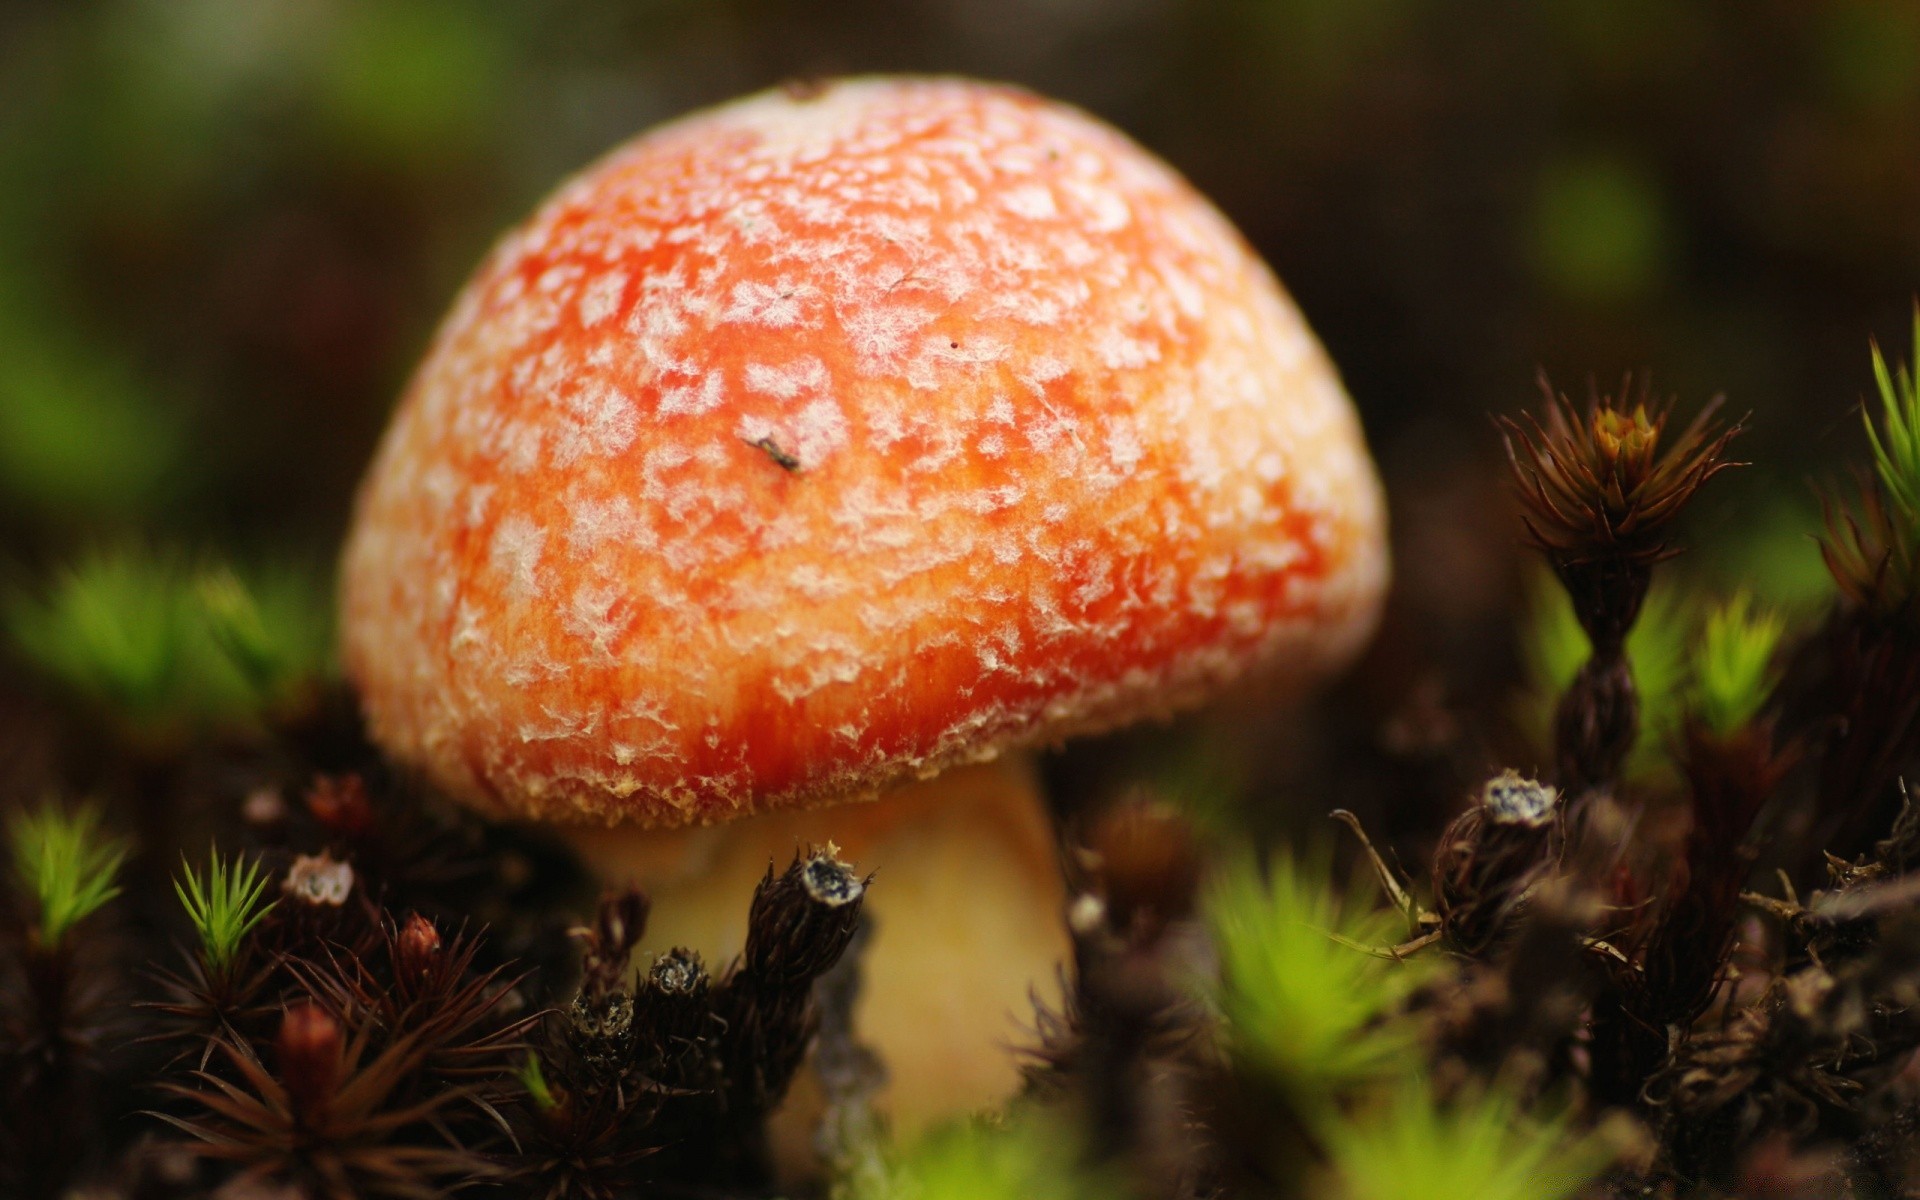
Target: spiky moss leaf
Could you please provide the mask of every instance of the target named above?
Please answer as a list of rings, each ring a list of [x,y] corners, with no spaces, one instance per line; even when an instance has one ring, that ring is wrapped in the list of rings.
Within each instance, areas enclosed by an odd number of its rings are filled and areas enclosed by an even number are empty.
[[[548,1081],[538,1052],[529,1049],[520,1067],[515,1073],[515,1077],[538,1111],[542,1113],[550,1112],[558,1106],[559,1100]]]
[[[1872,364],[1880,402],[1878,427],[1871,406],[1863,408],[1862,419],[1872,448],[1875,472],[1898,520],[1909,561],[1920,534],[1920,382],[1906,363],[1891,370],[1877,342],[1871,349]],[[1913,352],[1920,356],[1920,305],[1916,305],[1913,328]]]
[[[225,566],[195,566],[181,553],[134,546],[95,551],[62,572],[41,592],[21,590],[8,597],[4,617],[11,639],[34,665],[144,742],[173,743],[206,727],[245,724],[263,708],[327,670],[329,641],[326,590],[291,571],[263,571],[247,583]]]
[[[188,647],[190,624],[177,576],[180,570],[175,560],[143,550],[124,548],[92,554],[60,574],[42,596],[19,593],[9,599],[8,628],[16,644],[36,666],[87,698],[136,720],[157,717],[170,704]]]
[[[1340,1116],[1325,1135],[1337,1180],[1335,1194],[1345,1200],[1558,1200],[1578,1194],[1616,1155],[1599,1136],[1573,1136],[1563,1120],[1533,1120],[1511,1097],[1497,1090],[1445,1104],[1438,1102],[1425,1079],[1409,1078],[1380,1103]]]
[[[1111,1200],[1125,1190],[1083,1166],[1076,1137],[1052,1123],[1029,1113],[1004,1125],[973,1122],[938,1129],[921,1139],[903,1160],[877,1179],[856,1184],[847,1194],[849,1200]]]
[[[1418,1028],[1403,1012],[1405,1000],[1431,977],[1437,965],[1433,959],[1397,960],[1377,952],[1406,938],[1404,917],[1354,889],[1344,896],[1332,886],[1323,860],[1303,861],[1282,853],[1262,867],[1246,858],[1217,873],[1205,899],[1205,912],[1221,962],[1217,1000],[1233,1055],[1283,1089],[1309,1114],[1328,1107],[1350,1089],[1401,1073],[1417,1056]]]
[[[1748,724],[1764,705],[1779,676],[1772,663],[1786,626],[1779,613],[1756,607],[1749,595],[1741,592],[1710,612],[1693,657],[1693,705],[1697,713],[1715,733],[1729,734]]]
[[[1727,427],[1714,419],[1720,400],[1711,400],[1685,429],[1669,432],[1670,406],[1654,404],[1644,385],[1639,398],[1602,396],[1595,387],[1584,410],[1541,379],[1547,395],[1546,414],[1497,419],[1502,431],[1529,542],[1542,552],[1569,589],[1580,594],[1599,581],[1595,568],[1621,583],[1677,552],[1666,536],[1699,488],[1722,471],[1738,465],[1725,457],[1730,442],[1743,431],[1740,422]]]
[[[268,913],[275,901],[262,902],[269,879],[257,863],[247,863],[236,857],[231,864],[223,861],[217,851],[212,852],[206,873],[198,875],[183,858],[183,876],[175,881],[175,892],[193,922],[200,939],[202,959],[210,975],[220,976],[232,967],[244,938]]]
[[[1906,364],[1891,370],[1877,343],[1871,354],[1879,400],[1877,424],[1873,405],[1864,406],[1862,418],[1872,450],[1873,473],[1863,477],[1857,497],[1849,503],[1836,495],[1826,499],[1826,531],[1820,542],[1824,562],[1847,601],[1878,616],[1911,618],[1920,592],[1920,383]],[[1914,349],[1920,356],[1920,307],[1915,310]]]
[[[1641,730],[1626,765],[1629,777],[1642,782],[1671,768],[1666,753],[1683,712],[1691,643],[1697,623],[1692,607],[1675,585],[1656,581],[1628,638],[1626,649],[1640,705]],[[1519,722],[1530,739],[1545,753],[1550,744],[1555,705],[1591,653],[1591,645],[1564,591],[1544,569],[1530,582],[1522,649],[1529,685],[1521,700]]]
[[[283,702],[316,681],[330,676],[334,671],[332,591],[315,572],[284,564],[258,569],[244,577],[226,565],[203,570],[197,583],[198,599],[214,641],[262,700],[270,704]]]
[[[33,902],[37,929],[43,945],[57,947],[70,930],[121,892],[114,880],[126,853],[125,845],[101,831],[99,810],[87,805],[69,811],[48,803],[37,809],[19,811],[8,821],[7,836],[16,878]]]

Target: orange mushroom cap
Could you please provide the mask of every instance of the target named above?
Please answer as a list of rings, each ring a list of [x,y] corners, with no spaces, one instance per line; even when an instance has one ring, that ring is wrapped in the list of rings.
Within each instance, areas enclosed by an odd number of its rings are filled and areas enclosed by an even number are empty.
[[[504,814],[675,825],[848,798],[961,761],[1182,708],[1260,666],[1311,674],[1348,655],[1371,629],[1387,574],[1382,497],[1355,416],[1332,367],[1286,295],[1225,219],[1166,165],[1087,115],[1017,90],[957,80],[872,79],[755,96],[685,118],[630,142],[566,185],[496,248],[462,293],[405,396],[362,488],[343,566],[343,653],[378,742],[452,793]]]

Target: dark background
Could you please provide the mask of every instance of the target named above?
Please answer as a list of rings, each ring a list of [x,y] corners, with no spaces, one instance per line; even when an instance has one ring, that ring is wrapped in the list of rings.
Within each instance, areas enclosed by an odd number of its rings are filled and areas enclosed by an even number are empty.
[[[1901,355],[1920,270],[1920,6],[1909,0],[1529,0],[798,0],[664,0],[648,3],[362,0],[0,0],[0,571],[25,580],[90,545],[128,539],[328,563],[359,471],[431,326],[489,242],[568,172],[660,119],[793,77],[861,71],[950,71],[1014,81],[1093,110],[1168,158],[1228,213],[1273,264],[1341,365],[1369,430],[1394,503],[1399,581],[1386,635],[1319,725],[1269,740],[1276,761],[1319,739],[1472,763],[1457,726],[1496,744],[1517,666],[1514,608],[1526,582],[1490,414],[1534,403],[1537,368],[1570,390],[1644,370],[1688,412],[1715,392],[1753,420],[1740,449],[1756,466],[1715,483],[1694,514],[1688,573],[1706,587],[1740,576],[1767,596],[1802,598],[1818,587],[1816,482],[1859,454],[1870,335]],[[1345,749],[1322,759],[1317,787],[1339,787]]]

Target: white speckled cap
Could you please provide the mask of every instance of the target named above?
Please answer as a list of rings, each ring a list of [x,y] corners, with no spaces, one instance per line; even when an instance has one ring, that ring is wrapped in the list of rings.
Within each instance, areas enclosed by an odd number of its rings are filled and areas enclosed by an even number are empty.
[[[873,79],[838,83],[804,96],[770,92],[689,117],[634,140],[570,182],[498,246],[460,296],[403,400],[363,486],[343,566],[343,645],[376,740],[452,793],[501,813],[671,825],[851,797],[944,765],[1192,704],[1251,669],[1314,673],[1347,656],[1371,628],[1387,575],[1381,494],[1352,408],[1329,361],[1270,273],[1217,211],[1155,157],[1087,115],[1016,90],[957,80]]]

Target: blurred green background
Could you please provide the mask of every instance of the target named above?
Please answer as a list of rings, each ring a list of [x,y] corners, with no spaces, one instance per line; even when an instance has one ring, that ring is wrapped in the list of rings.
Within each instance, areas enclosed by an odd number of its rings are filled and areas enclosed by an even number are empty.
[[[138,538],[257,557],[329,562],[357,475],[432,324],[491,240],[568,172],[664,117],[797,76],[880,70],[949,71],[1012,80],[1090,108],[1157,150],[1211,194],[1277,268],[1345,371],[1386,473],[1395,511],[1400,583],[1387,635],[1355,685],[1374,735],[1415,754],[1450,708],[1509,689],[1521,657],[1509,614],[1525,583],[1489,413],[1533,402],[1538,368],[1571,390],[1643,369],[1688,407],[1719,391],[1754,420],[1741,452],[1759,466],[1714,486],[1697,512],[1703,571],[1742,569],[1784,596],[1816,574],[1814,480],[1857,452],[1870,334],[1899,350],[1920,275],[1920,6],[1909,0],[1552,0],[652,0],[7,0],[0,8],[0,572],[28,578],[86,546]]]

